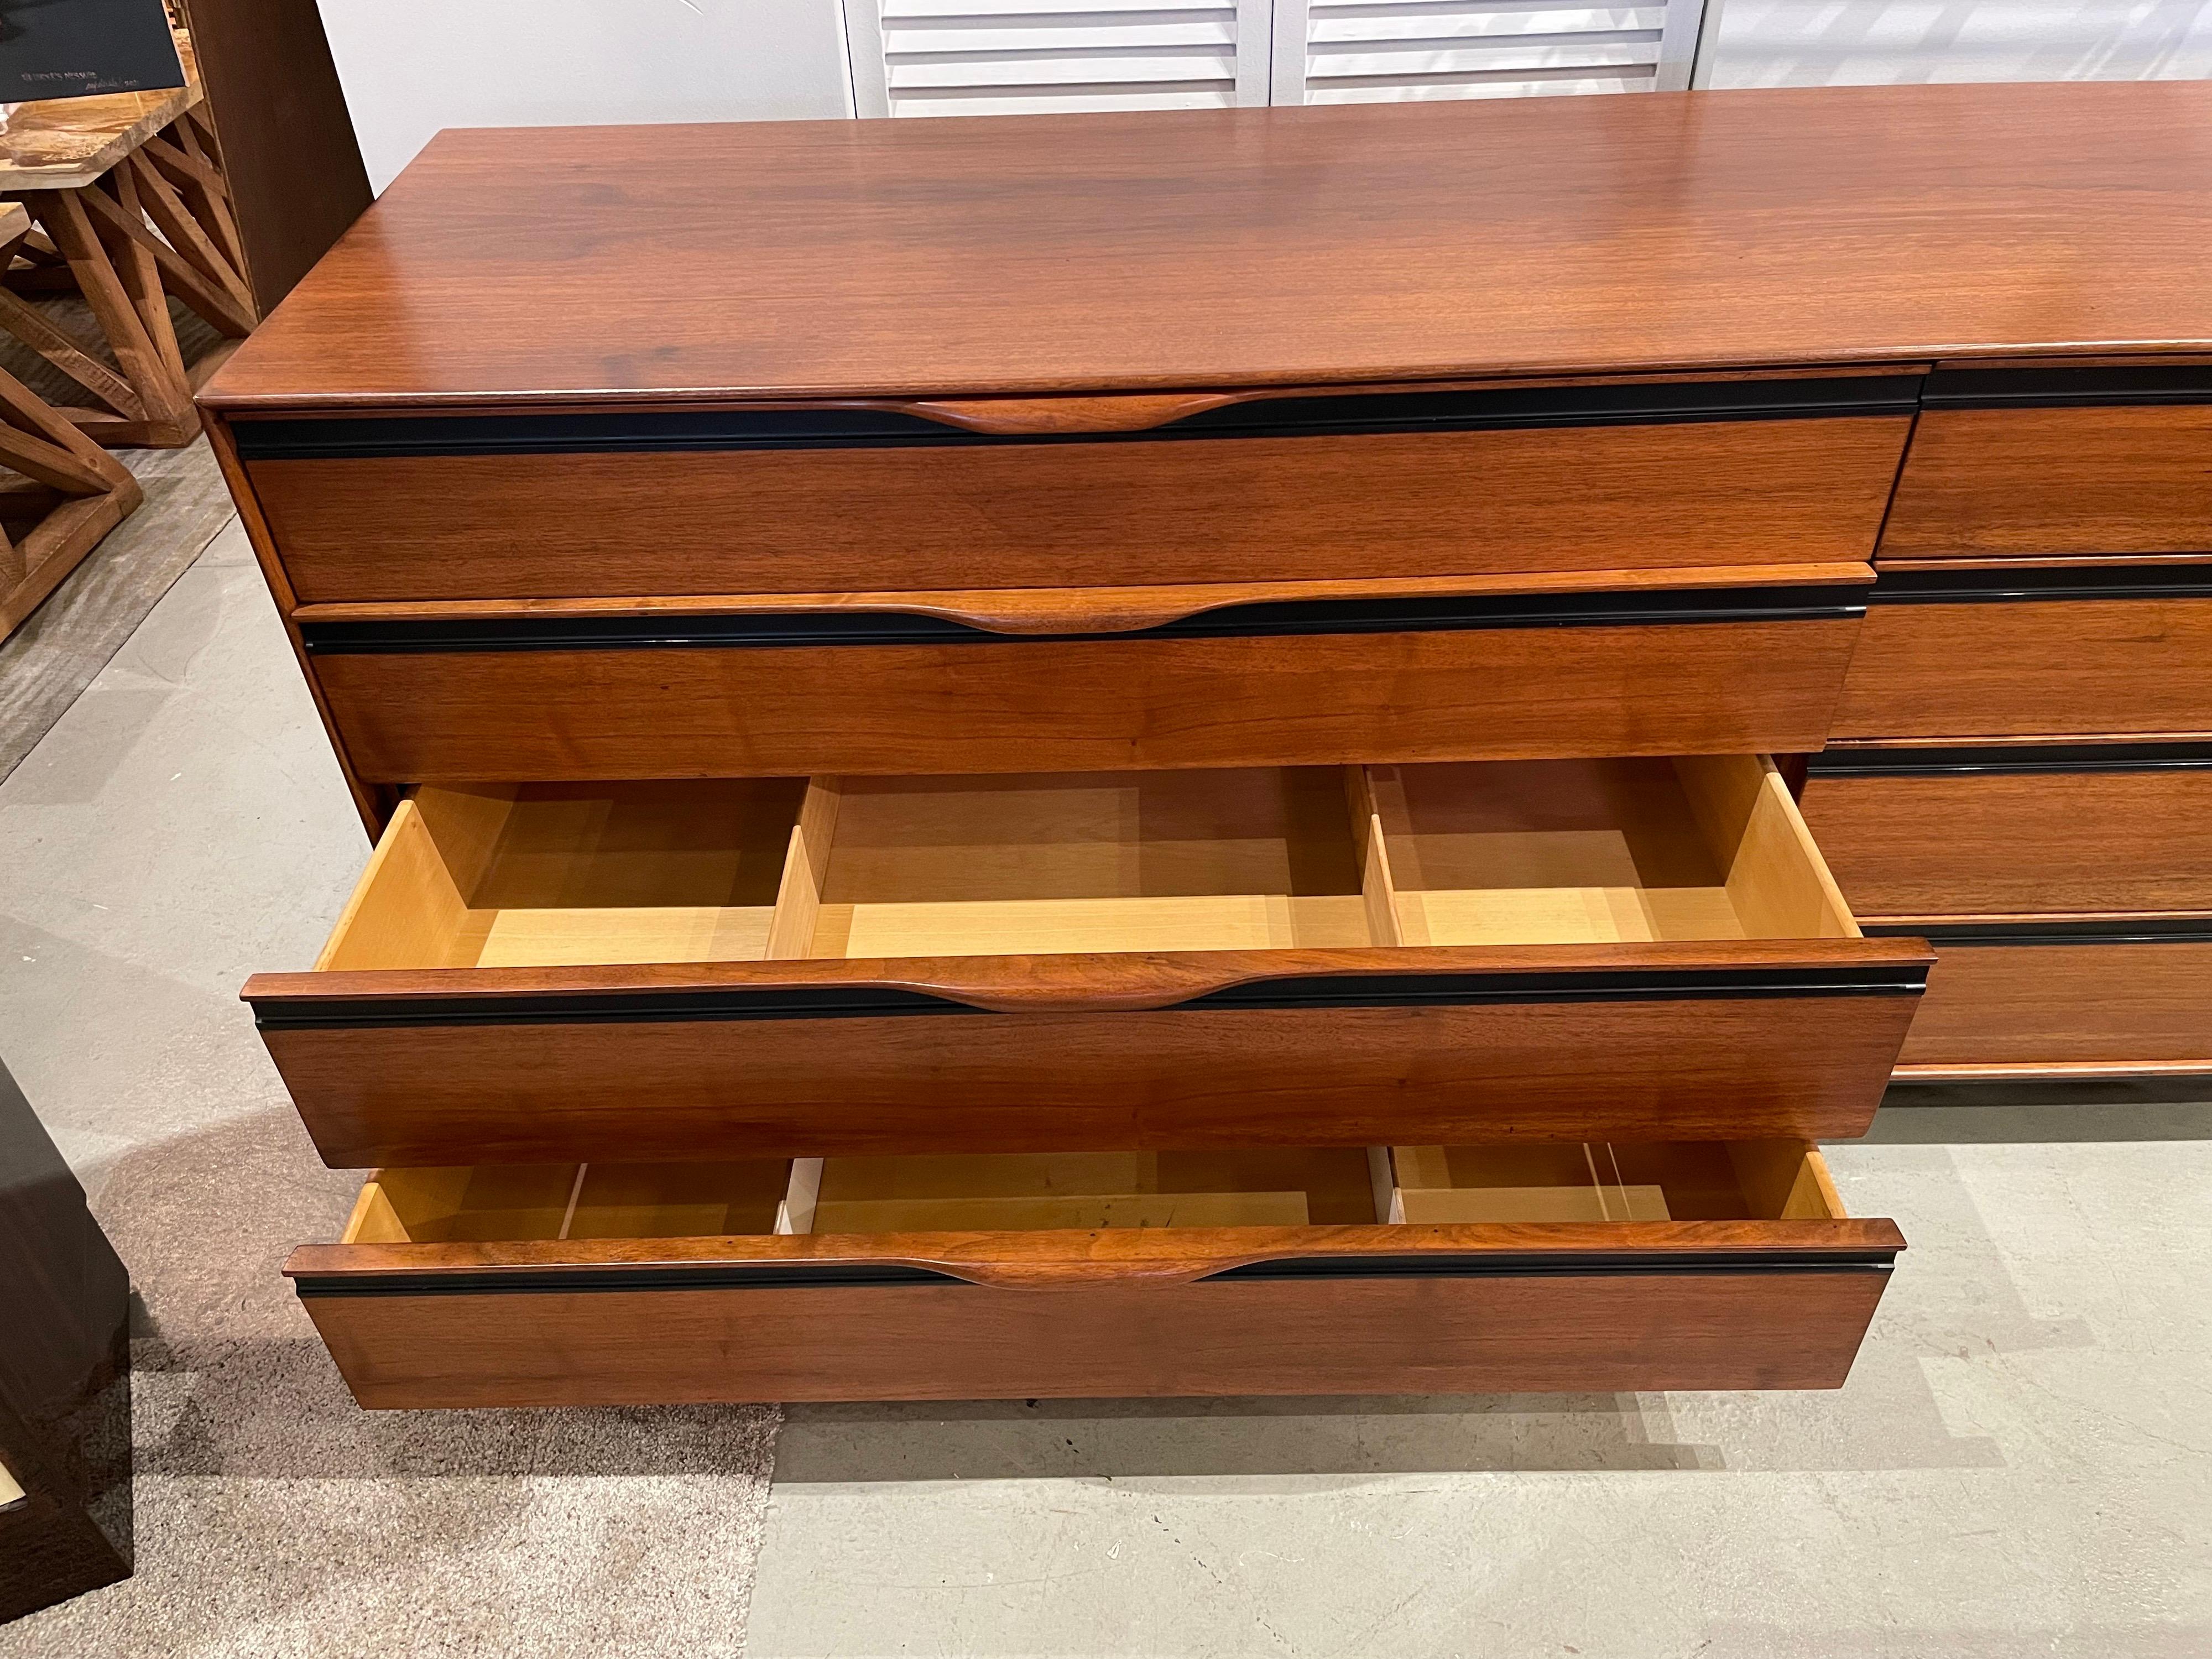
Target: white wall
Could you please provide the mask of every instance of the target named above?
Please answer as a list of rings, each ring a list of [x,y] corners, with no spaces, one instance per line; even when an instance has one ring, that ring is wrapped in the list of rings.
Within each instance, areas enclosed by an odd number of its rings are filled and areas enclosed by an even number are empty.
[[[1708,24],[1697,83],[1716,88],[1906,82],[2212,77],[2212,0],[1707,0],[1722,12]]]
[[[319,0],[374,185],[380,191],[438,129],[447,126],[838,118],[854,112],[838,0]],[[2212,0],[1710,0],[1698,83],[1718,88],[1868,82],[2212,76]]]
[[[833,118],[854,113],[837,0],[318,0],[374,187],[380,191],[441,127]]]

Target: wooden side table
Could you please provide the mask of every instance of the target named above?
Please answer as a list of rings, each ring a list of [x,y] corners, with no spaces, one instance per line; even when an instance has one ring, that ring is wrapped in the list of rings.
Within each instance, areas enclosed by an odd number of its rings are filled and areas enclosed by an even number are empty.
[[[0,369],[0,467],[19,477],[0,488],[0,639],[11,633],[110,531],[141,503],[143,490],[130,471],[69,419],[15,377]],[[20,315],[32,318],[37,329],[48,327],[43,316],[12,296],[0,292],[0,324],[35,348],[44,335],[24,336]],[[20,204],[0,204],[0,247],[20,244],[32,228],[29,216]]]
[[[0,135],[0,196],[21,202],[35,226],[1,250],[0,324],[96,398],[98,407],[63,409],[63,415],[106,446],[182,447],[200,429],[166,296],[172,292],[222,335],[242,339],[259,319],[214,127],[205,116],[197,66],[188,40],[179,36],[188,83],[183,88],[22,105]],[[72,288],[82,294],[115,361],[113,368],[20,296],[20,291]]]
[[[128,1274],[88,1209],[85,1194],[3,1067],[0,1067],[0,1620],[13,1618],[129,1576],[132,1562]]]

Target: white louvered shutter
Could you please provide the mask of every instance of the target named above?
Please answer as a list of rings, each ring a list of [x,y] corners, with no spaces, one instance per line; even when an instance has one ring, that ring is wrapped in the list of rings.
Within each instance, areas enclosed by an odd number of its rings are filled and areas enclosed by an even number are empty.
[[[1071,112],[1085,111],[1207,108],[1268,103],[1272,0],[843,0],[858,113],[862,117]]]
[[[1651,0],[1644,4],[1594,5],[1580,0],[1276,0],[1272,102],[1310,104],[1686,89],[1705,0]]]

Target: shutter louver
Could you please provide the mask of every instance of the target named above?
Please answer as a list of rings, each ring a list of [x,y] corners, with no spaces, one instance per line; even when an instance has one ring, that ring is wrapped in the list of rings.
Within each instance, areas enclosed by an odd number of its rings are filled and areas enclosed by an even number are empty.
[[[862,117],[1072,112],[1086,111],[1211,108],[1267,102],[1270,0],[844,0],[858,112]]]
[[[1704,0],[1651,0],[1650,3],[1603,6],[1575,0],[1276,0],[1273,102],[1310,104],[1681,89],[1688,85]]]

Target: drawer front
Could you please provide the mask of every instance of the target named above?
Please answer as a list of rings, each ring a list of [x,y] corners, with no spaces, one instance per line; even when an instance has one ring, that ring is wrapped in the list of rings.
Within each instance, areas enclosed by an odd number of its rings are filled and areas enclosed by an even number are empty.
[[[1885,573],[1876,586],[1834,717],[1834,738],[1874,740],[1916,738],[2047,737],[2212,732],[2212,566],[2117,566]]]
[[[2212,1071],[2212,921],[2197,918],[2160,921],[1915,928],[1933,935],[1939,956],[1924,1003],[1900,1057],[1900,1077],[2050,1073],[2124,1075],[2137,1073]]]
[[[1860,588],[1778,588],[1246,606],[1126,635],[1006,636],[938,619],[883,615],[308,623],[303,634],[324,698],[355,772],[378,782],[1180,768],[1582,756],[1805,751],[1823,744],[1863,612]]]
[[[1932,374],[1880,545],[1883,561],[1984,556],[2124,556],[2205,551],[2212,543],[2212,364],[2122,368],[1948,370]]]
[[[1870,555],[1909,423],[1917,375],[1261,398],[1206,410],[1139,432],[963,430],[984,404],[584,416],[237,421],[233,428],[246,473],[298,599],[322,602],[1039,587],[1864,560]],[[1104,399],[1093,404],[1153,406],[1176,399]]]
[[[402,803],[313,972],[256,975],[244,993],[320,1151],[337,1166],[966,1151],[1363,1145],[1391,1139],[1858,1134],[1869,1121],[1925,981],[1924,946],[1862,939],[1773,763],[1753,756],[1375,768],[424,787]]]
[[[836,972],[848,963],[773,963],[678,975],[659,990],[514,993],[553,976],[514,969],[443,976],[477,988],[459,996],[355,990],[398,975],[260,975],[247,988],[264,1038],[320,1152],[331,1166],[576,1159],[1359,1144],[1395,1139],[1846,1138],[1864,1133],[1911,1022],[1926,972],[1917,947],[1836,939],[1794,950],[1751,945],[1648,948],[1686,965],[1576,969],[1566,948],[1485,953],[1442,947],[1370,951],[1230,953],[1185,959],[1196,974],[1218,974],[1233,955],[1265,976],[1164,1007],[1001,1012]],[[1012,970],[1039,987],[1104,985],[1148,967],[1072,957],[1020,959]],[[975,974],[977,965],[909,963],[908,984],[933,968]],[[603,969],[567,976],[579,988],[623,977]]]
[[[1844,1383],[1903,1242],[1886,1222],[1271,1230],[1152,1231],[1151,1246],[1184,1249],[1182,1261],[1117,1260],[1125,1234],[1060,1234],[1014,1283],[974,1283],[989,1267],[941,1261],[945,1238],[851,1239],[846,1260],[823,1260],[814,1240],[615,1242],[600,1246],[507,1247],[489,1270],[472,1266],[488,1246],[307,1247],[286,1268],[359,1403],[374,1408],[826,1401],[1835,1388]]]
[[[1813,757],[1800,806],[1854,911],[1863,918],[2212,910],[2212,745],[2120,744],[1834,750]]]

